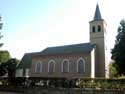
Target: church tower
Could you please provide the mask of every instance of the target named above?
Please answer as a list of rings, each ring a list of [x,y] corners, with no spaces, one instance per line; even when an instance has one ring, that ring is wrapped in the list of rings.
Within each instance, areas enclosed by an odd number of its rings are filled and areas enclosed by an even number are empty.
[[[108,68],[107,65],[106,52],[107,48],[106,43],[106,23],[104,19],[103,20],[100,12],[99,6],[97,3],[95,13],[93,20],[89,22],[90,26],[90,42],[94,44],[96,44],[95,55],[96,59],[95,60],[95,76],[98,77],[108,77],[106,76],[107,68]]]

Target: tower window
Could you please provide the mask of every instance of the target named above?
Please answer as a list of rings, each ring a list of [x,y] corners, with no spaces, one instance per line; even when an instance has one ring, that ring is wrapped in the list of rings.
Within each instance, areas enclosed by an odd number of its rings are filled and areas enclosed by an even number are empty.
[[[101,27],[102,26],[98,25],[98,32],[101,32]]]
[[[92,27],[92,32],[95,32],[95,26]]]

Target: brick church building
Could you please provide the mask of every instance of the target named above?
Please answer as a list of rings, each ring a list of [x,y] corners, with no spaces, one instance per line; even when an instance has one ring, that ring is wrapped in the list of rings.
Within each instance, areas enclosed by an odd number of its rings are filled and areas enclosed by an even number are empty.
[[[23,76],[30,77],[46,77],[71,78],[75,78],[88,77],[92,78],[99,77],[108,77],[108,64],[106,55],[107,51],[106,40],[106,24],[105,20],[101,17],[100,8],[99,10],[99,6],[97,3],[93,20],[89,22],[90,28],[89,27],[90,33],[89,31],[90,37],[90,42],[88,43],[75,44],[59,46],[51,47],[49,47],[40,52],[30,53],[26,53],[23,57],[20,63],[17,68],[16,73],[16,77],[25,77]]]

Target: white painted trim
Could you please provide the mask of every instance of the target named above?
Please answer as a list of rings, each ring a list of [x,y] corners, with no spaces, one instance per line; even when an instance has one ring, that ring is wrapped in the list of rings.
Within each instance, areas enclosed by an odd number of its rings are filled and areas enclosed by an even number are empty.
[[[17,77],[23,77],[23,69],[17,69],[15,75]]]
[[[69,59],[63,59],[61,63],[61,72],[64,72],[63,67],[64,60],[65,61],[67,61],[68,65],[68,73],[69,71]]]
[[[41,61],[37,61],[37,63],[35,65],[35,73],[37,73],[37,64],[40,64],[40,72],[42,72],[42,62]]]
[[[50,72],[50,71],[49,67],[51,62],[54,63],[54,67],[53,70],[54,68],[53,72],[55,72],[55,60],[49,60],[48,65],[48,72]]]
[[[40,73],[41,71],[42,73],[43,66],[41,61]]]
[[[84,69],[83,67],[84,70],[83,71],[85,72],[85,67],[86,63],[85,65],[85,59],[81,57],[77,60],[77,73],[78,71],[78,64],[81,59],[83,61]]]
[[[95,78],[95,47],[91,52],[91,78]]]
[[[29,77],[29,73],[30,69],[28,68],[26,68],[25,71],[25,77]]]

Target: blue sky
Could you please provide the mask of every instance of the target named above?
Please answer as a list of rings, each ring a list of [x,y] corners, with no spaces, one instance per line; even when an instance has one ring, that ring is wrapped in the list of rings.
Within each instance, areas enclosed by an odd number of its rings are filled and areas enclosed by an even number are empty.
[[[105,20],[107,22],[108,46],[108,52],[113,47],[115,39],[115,35],[117,34],[117,28],[121,19],[123,19],[125,16],[124,10],[125,8],[124,4],[124,0],[0,0],[0,15],[2,16],[3,28],[1,31],[3,36],[4,36],[0,41],[4,43],[4,46],[0,49],[4,49],[9,51],[12,57],[17,57],[15,58],[21,59],[24,54],[24,53],[41,51],[45,48],[49,46],[54,46],[71,44],[75,44],[80,43],[89,42],[89,23],[93,18],[97,1],[99,4],[102,16]]]

